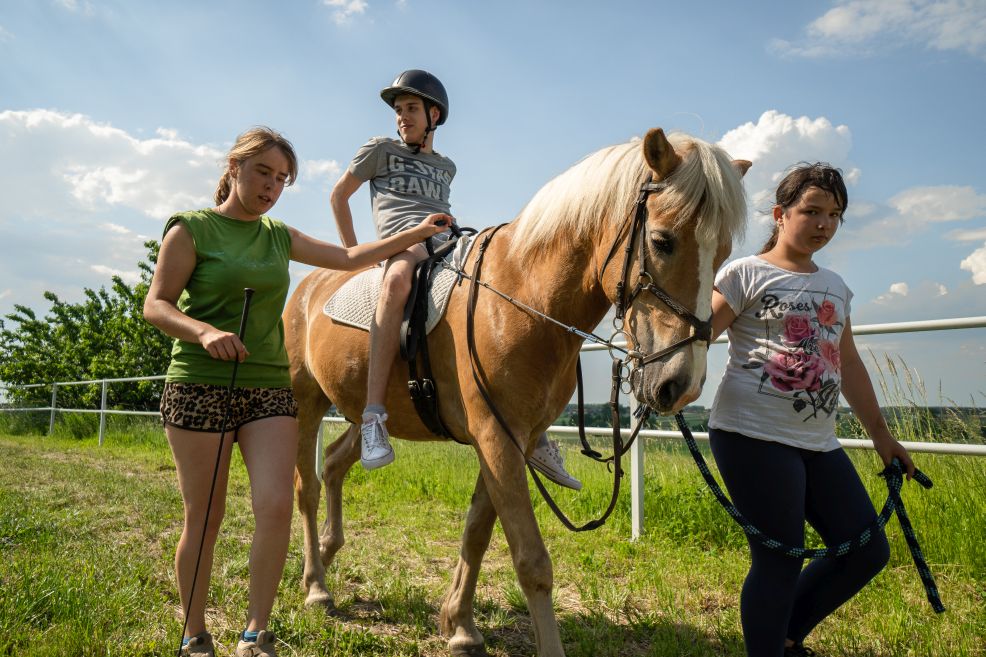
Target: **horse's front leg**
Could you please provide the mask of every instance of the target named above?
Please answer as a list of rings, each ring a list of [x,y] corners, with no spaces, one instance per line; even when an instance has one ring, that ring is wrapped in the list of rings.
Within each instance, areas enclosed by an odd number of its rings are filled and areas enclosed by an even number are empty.
[[[474,597],[482,560],[488,548],[496,518],[496,513],[486,489],[484,479],[480,473],[477,480],[465,526],[459,560],[454,572],[451,585],[441,610],[439,623],[442,633],[450,638],[449,645],[452,655],[485,655],[484,638],[475,626],[474,615]]]
[[[477,444],[485,486],[494,508],[499,516],[511,553],[518,580],[526,598],[534,627],[538,657],[565,657],[552,602],[553,574],[551,560],[546,548],[532,508],[526,473],[526,457],[498,425],[494,425],[493,430],[475,435],[487,437],[478,439]],[[515,430],[514,435],[529,436]]]

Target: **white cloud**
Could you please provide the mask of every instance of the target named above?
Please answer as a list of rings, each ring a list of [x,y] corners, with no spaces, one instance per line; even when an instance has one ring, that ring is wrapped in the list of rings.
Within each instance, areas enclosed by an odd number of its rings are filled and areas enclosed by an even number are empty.
[[[853,200],[851,213],[854,218],[858,218],[871,216],[878,211],[878,205],[874,203],[865,201],[857,201]]]
[[[0,43],[3,43],[14,40],[14,35],[3,27],[4,26],[0,25]]]
[[[894,301],[908,296],[909,292],[909,285],[905,282],[898,282],[890,285],[888,291],[876,297],[872,302],[879,305],[885,305]]]
[[[915,236],[928,231],[932,225],[950,222],[966,221],[980,217],[986,216],[986,196],[967,186],[936,186],[932,187],[917,187],[904,190],[891,197],[879,210],[860,216],[856,214],[850,203],[849,219],[842,231],[847,234],[832,245],[834,250],[845,251],[883,246],[897,246],[909,244]],[[986,238],[986,229],[977,228],[961,231],[953,231],[943,234],[944,238],[959,241],[979,241]]]
[[[761,230],[753,230],[750,239],[760,240],[760,233],[766,232],[771,220],[758,213],[770,209],[777,184],[791,166],[800,161],[825,161],[844,170],[847,183],[854,184],[860,177],[860,171],[848,163],[848,156],[852,146],[852,135],[847,125],[834,125],[825,117],[792,117],[776,110],[768,110],[761,115],[756,123],[748,122],[727,132],[718,142],[733,158],[752,160],[753,166],[744,178],[744,184],[750,199],[750,207],[754,222],[760,224]],[[734,252],[741,253],[744,247],[738,247]]]
[[[904,282],[892,283],[889,290],[892,294],[896,294],[902,296],[907,296],[909,289],[908,284]]]
[[[979,310],[986,307],[986,285],[973,283],[971,277],[946,286],[939,281],[931,280],[913,280],[908,283],[908,296],[895,295],[887,291],[868,300],[860,295],[854,298],[852,305],[852,319],[855,326],[874,323],[881,323],[974,316],[984,314]],[[920,270],[915,269],[915,275],[920,276]],[[960,332],[949,333],[958,337]]]
[[[140,272],[136,270],[125,271],[102,265],[90,265],[90,269],[95,272],[109,277],[118,276],[125,282],[131,285],[136,284],[140,279]]]
[[[212,147],[195,145],[176,137],[173,131],[160,130],[156,138],[138,139],[119,129],[95,122],[86,116],[46,110],[0,111],[0,152],[6,153],[0,162],[0,174],[9,184],[4,213],[44,217],[56,210],[63,213],[69,208],[85,211],[116,206],[137,210],[160,221],[177,209],[207,205],[219,175],[224,152]],[[36,194],[42,188],[46,194]]]
[[[86,15],[93,15],[93,5],[87,0],[54,0],[54,4],[70,12],[79,13]]]
[[[339,163],[335,160],[306,160],[301,163],[300,170],[300,177],[304,180],[319,180],[323,179],[327,182],[331,182],[339,176],[341,169]]]
[[[364,0],[323,0],[323,5],[336,9],[333,13],[333,18],[337,24],[344,24],[349,22],[354,16],[364,14],[369,4]]]
[[[109,283],[107,275],[120,275],[127,283],[139,279],[134,265],[146,255],[147,233],[158,239],[165,219],[175,211],[211,205],[211,194],[222,170],[223,152],[217,148],[189,143],[179,138],[173,131],[159,130],[154,137],[142,139],[82,115],[46,110],[0,111],[0,178],[3,182],[4,202],[0,207],[0,283],[13,292],[0,302],[0,314],[16,302],[35,307],[44,291],[53,291],[65,300],[77,298],[83,287],[98,288]]]
[[[975,285],[986,285],[986,243],[981,247],[972,252],[968,257],[961,261],[960,266],[962,269],[972,273],[972,280]]]
[[[975,229],[958,229],[950,231],[944,235],[945,238],[950,240],[963,242],[970,241],[974,241],[976,242],[986,240],[986,228],[979,228]]]
[[[849,161],[853,135],[847,125],[835,125],[825,117],[792,117],[776,110],[763,112],[756,123],[748,122],[727,132],[718,143],[734,157],[752,160],[754,165],[745,177],[744,184],[749,195],[754,229],[750,231],[750,241],[757,242],[765,239],[771,228],[771,219],[760,212],[770,210],[776,185],[793,164],[803,161],[825,161],[842,169],[848,186],[857,185],[863,173]],[[909,243],[916,235],[927,230],[932,223],[964,221],[986,216],[986,196],[969,186],[941,186],[909,187],[883,202],[859,201],[851,198],[845,226],[840,231],[845,234],[828,247],[832,253],[886,246],[897,246]],[[986,238],[986,229],[972,229],[968,231],[948,233],[945,238],[964,241],[979,241]],[[746,253],[752,248],[749,242],[734,248],[735,255]]]
[[[133,234],[132,231],[125,227],[117,224],[109,223],[104,223],[100,225],[100,227],[110,232],[122,235],[129,235]]]
[[[938,186],[934,187],[916,187],[901,192],[890,199],[889,204],[903,216],[913,221],[932,222],[962,221],[986,215],[986,195],[977,194],[973,187],[947,186]]]
[[[809,24],[803,36],[793,41],[774,39],[770,45],[779,54],[806,57],[821,57],[865,53],[908,43],[943,51],[958,50],[986,60],[986,4],[979,0],[838,0],[835,6]]]

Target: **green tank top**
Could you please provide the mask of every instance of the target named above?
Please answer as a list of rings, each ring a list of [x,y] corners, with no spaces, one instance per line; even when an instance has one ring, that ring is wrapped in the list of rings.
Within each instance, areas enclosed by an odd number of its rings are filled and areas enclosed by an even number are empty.
[[[257,221],[241,221],[224,216],[212,210],[200,210],[176,214],[167,221],[164,233],[180,222],[189,232],[195,244],[196,266],[177,303],[177,308],[187,315],[224,331],[238,333],[244,298],[244,288],[249,287],[255,290],[250,307],[244,342],[250,354],[238,367],[236,387],[286,387],[291,385],[281,317],[289,285],[288,265],[291,251],[291,238],[285,223],[263,216]],[[214,360],[199,343],[175,339],[166,381],[228,385],[232,374],[232,361]]]

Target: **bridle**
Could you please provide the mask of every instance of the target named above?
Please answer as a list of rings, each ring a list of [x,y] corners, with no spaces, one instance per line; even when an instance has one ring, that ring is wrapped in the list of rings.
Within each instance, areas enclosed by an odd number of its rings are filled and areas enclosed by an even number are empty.
[[[626,235],[626,243],[622,277],[616,288],[614,332],[609,341],[557,321],[493,288],[481,280],[481,270],[486,251],[492,239],[503,225],[484,232],[472,270],[469,299],[466,305],[467,317],[467,343],[474,381],[478,389],[501,428],[521,452],[525,453],[522,443],[514,435],[505,417],[497,407],[488,390],[489,382],[480,362],[475,342],[474,319],[479,287],[485,287],[514,305],[548,320],[582,337],[607,346],[613,359],[613,377],[610,402],[613,432],[613,456],[606,458],[591,448],[585,436],[581,365],[577,365],[577,379],[579,426],[583,454],[601,462],[612,463],[614,475],[613,491],[609,505],[600,517],[576,527],[558,507],[533,468],[528,463],[528,468],[540,493],[562,524],[572,531],[592,530],[602,525],[615,508],[623,473],[621,458],[628,451],[650,413],[650,407],[641,406],[635,415],[637,422],[627,441],[623,442],[619,414],[619,395],[624,383],[628,384],[633,372],[696,341],[711,342],[711,321],[702,321],[658,285],[646,270],[646,202],[650,194],[662,191],[668,186],[666,182],[647,181],[642,184],[635,204],[624,225],[618,233],[599,272],[600,285],[607,266]],[[633,335],[625,329],[626,312],[640,294],[646,292],[652,294],[695,328],[691,335],[649,355],[639,352]],[[637,281],[630,293],[625,292],[629,281],[634,244],[639,246]],[[627,339],[627,350],[615,344],[613,340],[620,334]],[[626,355],[621,359],[613,355],[614,350]]]
[[[629,235],[625,246],[621,280],[617,284],[615,298],[614,336],[620,334],[628,338],[627,362],[631,360],[638,362],[640,367],[660,359],[696,341],[711,342],[711,320],[701,320],[656,283],[646,269],[647,256],[646,249],[646,203],[649,195],[666,189],[668,183],[652,181],[642,183],[629,225]],[[693,327],[694,331],[689,336],[646,356],[637,350],[637,342],[632,334],[625,329],[626,311],[644,291],[650,293]],[[623,238],[625,231],[620,230],[599,272],[600,283],[607,267]],[[627,287],[629,282],[633,248],[636,243],[638,250],[636,283],[628,294]]]

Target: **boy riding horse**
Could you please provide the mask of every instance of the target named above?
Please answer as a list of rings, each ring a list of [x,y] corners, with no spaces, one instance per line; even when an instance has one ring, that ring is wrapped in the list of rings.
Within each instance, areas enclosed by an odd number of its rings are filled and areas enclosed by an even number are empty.
[[[349,248],[357,243],[349,200],[364,182],[369,182],[372,211],[379,237],[385,237],[415,226],[436,213],[450,223],[455,222],[450,213],[450,184],[457,170],[453,161],[433,149],[435,129],[445,123],[449,112],[448,96],[442,83],[431,73],[413,69],[402,73],[379,95],[395,112],[399,140],[382,137],[373,138],[361,147],[332,191],[331,206],[343,244]],[[368,470],[385,466],[393,461],[394,455],[386,428],[386,388],[397,353],[402,312],[410,291],[415,265],[428,257],[427,247],[420,243],[386,261],[380,296],[370,331],[370,348],[366,405],[362,415],[361,436],[361,464]],[[542,434],[529,460],[531,465],[557,484],[579,490],[582,484],[566,471],[557,445]],[[448,240],[448,232],[431,238],[440,242]]]

